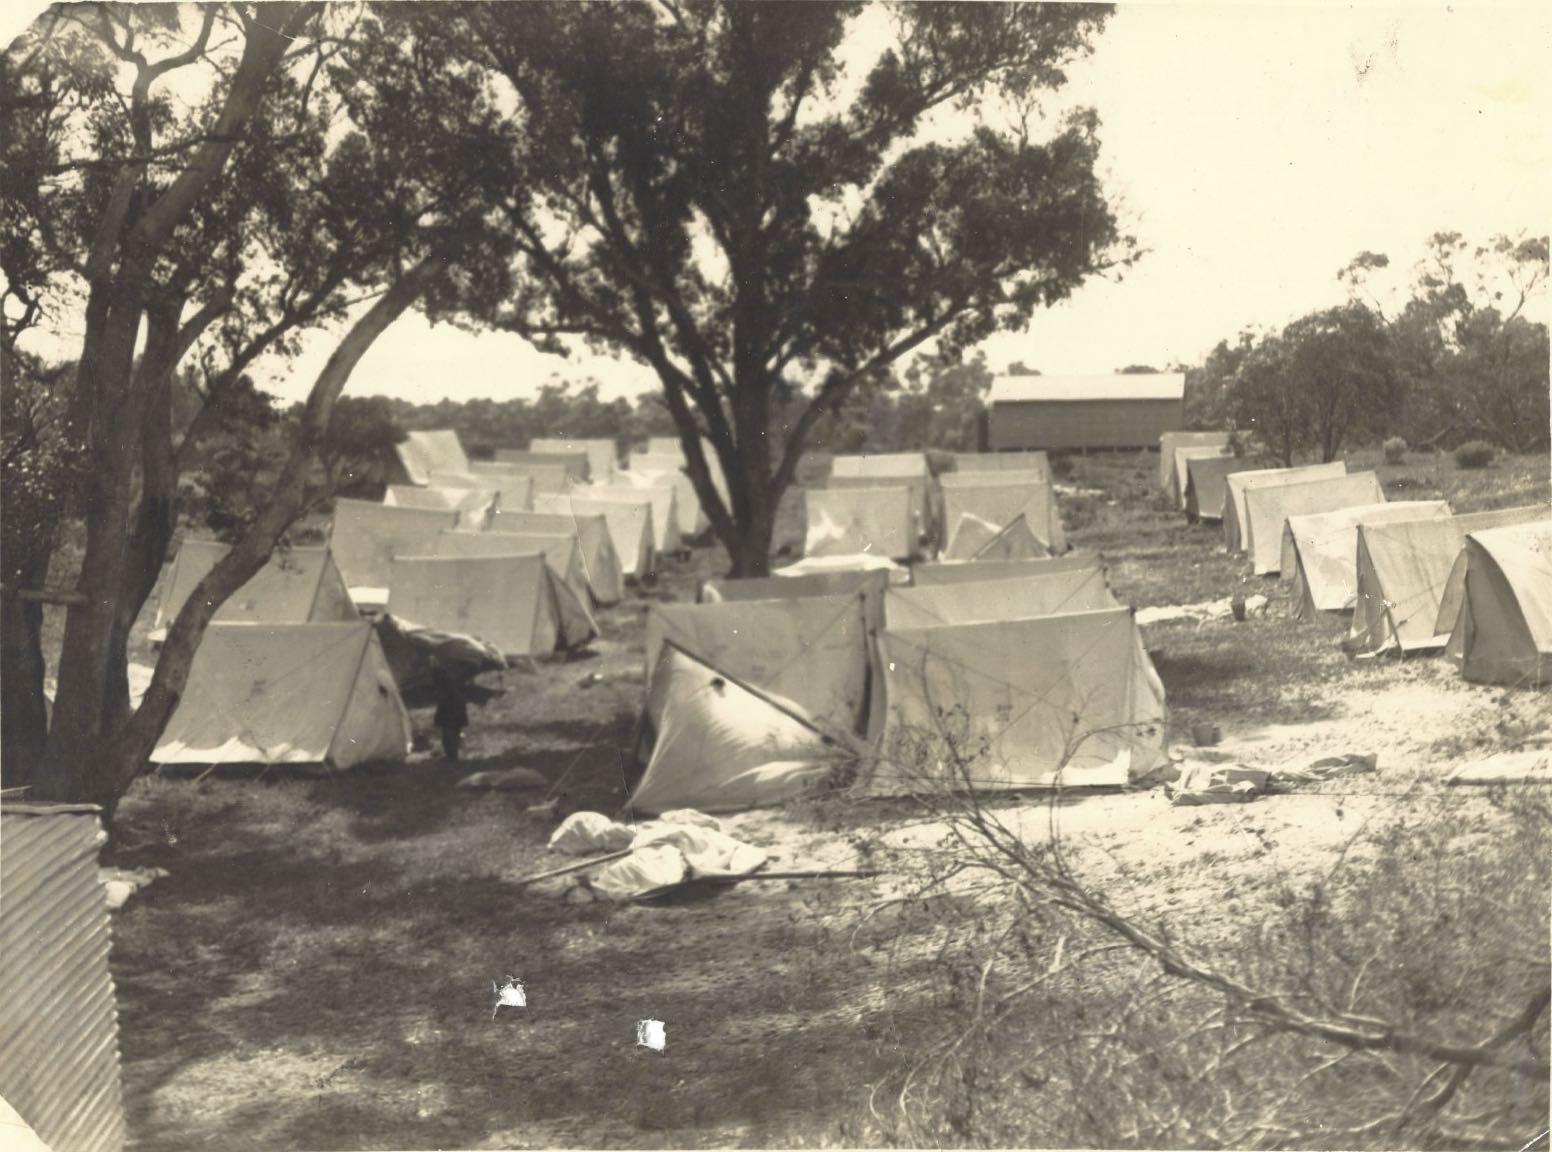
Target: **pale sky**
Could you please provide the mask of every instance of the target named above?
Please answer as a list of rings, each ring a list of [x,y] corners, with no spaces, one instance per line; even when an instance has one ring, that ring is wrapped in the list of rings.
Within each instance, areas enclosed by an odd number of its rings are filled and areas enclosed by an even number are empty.
[[[1131,363],[1196,362],[1218,341],[1246,327],[1271,328],[1344,297],[1335,273],[1362,249],[1380,251],[1409,268],[1434,230],[1457,230],[1480,242],[1499,232],[1547,232],[1552,175],[1552,3],[1338,4],[1320,1],[1293,5],[1123,3],[1054,105],[1089,104],[1101,115],[1102,169],[1128,228],[1149,254],[1119,282],[1092,280],[1069,301],[1036,317],[1026,333],[996,335],[983,346],[994,371],[1017,359],[1046,372],[1109,372]],[[408,314],[376,342],[348,385],[352,395],[386,394],[421,401],[529,396],[547,379],[599,378],[608,397],[656,386],[651,371],[630,361],[583,354],[569,361],[539,354],[520,338],[431,325]],[[294,362],[266,366],[267,384],[289,399],[301,398],[333,346],[321,333]]]

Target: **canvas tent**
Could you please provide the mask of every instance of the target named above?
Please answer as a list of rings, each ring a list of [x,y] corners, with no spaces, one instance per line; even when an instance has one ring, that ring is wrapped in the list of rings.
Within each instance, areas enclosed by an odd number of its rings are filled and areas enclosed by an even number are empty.
[[[1256,575],[1280,572],[1282,563],[1284,527],[1291,516],[1305,515],[1386,502],[1377,478],[1373,471],[1304,481],[1290,484],[1254,487],[1246,491],[1246,538]]]
[[[679,524],[676,484],[673,478],[658,474],[645,474],[622,470],[616,473],[616,483],[605,488],[588,487],[587,494],[607,493],[623,497],[633,493],[637,499],[645,497],[651,506],[652,514],[653,546],[659,554],[677,552],[683,545]]]
[[[393,558],[397,555],[429,555],[440,532],[458,527],[459,515],[455,512],[395,507],[363,501],[341,498],[336,500],[329,544],[333,557],[358,606],[379,606],[385,600]]]
[[[1029,527],[1026,518],[1022,512],[1004,527],[967,512],[962,514],[943,555],[944,559],[952,561],[1026,559],[1050,555],[1050,550]]]
[[[640,580],[654,570],[654,518],[650,497],[636,490],[599,486],[585,486],[570,493],[540,495],[535,498],[535,512],[571,517],[603,516],[622,572],[626,578]]]
[[[797,576],[731,579],[707,579],[699,590],[702,603],[723,603],[756,600],[783,600],[815,597],[860,596],[864,603],[864,612],[869,628],[875,630],[883,626],[883,596],[890,583],[888,570],[823,572]]]
[[[1185,511],[1191,519],[1219,521],[1223,518],[1227,492],[1227,479],[1229,475],[1258,470],[1258,462],[1247,457],[1221,456],[1191,458],[1186,461],[1187,469],[1185,483]]]
[[[1052,479],[1048,454],[1044,450],[976,453],[954,453],[954,459],[957,473],[975,473],[1008,471],[1027,472],[1047,483]]]
[[[1452,604],[1459,604],[1446,650],[1468,681],[1522,687],[1539,687],[1552,683],[1552,514],[1547,518],[1477,531],[1467,535],[1462,554],[1457,594],[1447,589],[1439,622]]]
[[[443,532],[429,555],[441,557],[476,556],[494,556],[536,552],[543,556],[553,572],[571,591],[585,610],[590,603],[591,595],[577,537],[571,532],[554,533],[486,531],[481,533],[459,532]]]
[[[1317,613],[1352,610],[1357,592],[1357,543],[1359,526],[1425,517],[1446,518],[1451,514],[1448,503],[1442,500],[1361,505],[1330,512],[1290,516],[1285,525],[1280,568],[1283,578],[1293,580],[1291,599],[1294,614],[1301,620],[1314,619]]]
[[[560,453],[564,454],[583,453],[587,459],[587,478],[594,483],[608,483],[617,467],[618,447],[612,438],[535,437],[530,441],[529,450],[536,453]]]
[[[432,473],[469,474],[470,465],[456,431],[451,430],[409,431],[405,440],[394,446],[405,477],[409,483],[416,485],[428,485]]]
[[[654,605],[647,617],[645,640],[646,674],[650,677],[658,666],[664,644],[670,641],[708,664],[747,683],[797,703],[829,729],[861,731],[865,723],[869,683],[869,649],[865,599],[860,594],[694,604],[674,603]],[[649,701],[654,695],[649,681]]]
[[[711,813],[779,804],[823,783],[858,750],[849,741],[827,732],[797,704],[743,682],[668,642],[665,646],[651,680],[655,698],[647,710],[661,719],[644,723],[651,749],[643,775],[626,805],[630,811],[649,814],[687,807]]]
[[[682,538],[697,538],[708,529],[709,522],[690,476],[684,469],[682,457],[676,455],[635,453],[630,458],[630,472],[659,483],[671,481],[674,489],[679,532]]]
[[[1441,630],[1436,627],[1448,583],[1468,533],[1546,518],[1549,510],[1545,504],[1449,516],[1361,524],[1357,533],[1355,611],[1345,647],[1358,653],[1429,651],[1443,647],[1454,624],[1454,614]]]
[[[294,547],[284,551],[277,550],[261,570],[226,600],[213,617],[215,623],[292,623],[337,621],[348,622],[360,619],[345,582],[326,547]],[[185,538],[165,575],[152,623],[151,640],[160,640],[199,582],[228,550],[228,546],[212,541]]]
[[[483,477],[489,475],[492,469],[501,469],[508,473],[520,475],[528,478],[530,489],[535,500],[541,494],[566,492],[574,485],[574,478],[567,464],[548,457],[531,462],[497,461],[492,465],[484,466],[474,474]]]
[[[532,450],[497,449],[494,456],[494,463],[527,470],[532,469],[545,470],[555,468],[562,468],[566,481],[570,483],[582,483],[587,480],[589,468],[587,452],[583,451],[556,452]]]
[[[1246,512],[1246,493],[1252,488],[1277,486],[1302,482],[1308,480],[1332,478],[1347,475],[1345,461],[1334,461],[1329,463],[1288,468],[1257,469],[1233,473],[1225,477],[1225,496],[1222,520],[1227,551],[1247,551]]]
[[[499,497],[494,489],[467,487],[418,487],[406,485],[388,485],[383,502],[386,506],[439,511],[453,511],[459,513],[460,524],[475,531],[483,526],[498,503]]]
[[[534,481],[531,475],[515,467],[488,462],[476,461],[471,464],[472,475],[481,486],[493,489],[499,494],[498,508],[513,511],[527,510],[533,506]]]
[[[1161,759],[1165,734],[1164,690],[1143,648],[1140,631],[1128,607],[1011,620],[886,630],[879,641],[888,705],[879,763],[862,787],[874,794],[921,792],[937,788],[1014,789],[1124,784],[1152,769]],[[965,763],[958,763],[944,742],[946,725]]]
[[[895,560],[906,560],[917,553],[913,489],[903,485],[894,487],[809,489],[805,491],[807,527],[804,549],[806,557],[823,557],[862,554]]]
[[[623,596],[623,577],[618,556],[614,549],[606,518],[598,514],[570,513],[549,513],[497,510],[489,526],[490,532],[528,532],[573,534],[577,539],[587,582],[594,602],[607,605],[617,603]]]
[[[596,635],[596,625],[582,600],[555,573],[542,555],[534,552],[491,556],[432,556],[400,557],[394,561],[387,609],[395,615],[435,629],[470,634],[495,646],[505,656],[536,657],[579,647]]]
[[[1221,446],[1186,446],[1175,448],[1175,489],[1173,494],[1181,511],[1187,510],[1187,496],[1188,468],[1191,461],[1201,459],[1232,458],[1231,449],[1226,445]]]
[[[1012,478],[1018,474],[986,473],[959,475],[949,473],[940,478],[943,496],[944,523],[957,528],[963,515],[969,513],[1000,526],[1006,526],[1021,514],[1036,538],[1048,545],[1051,551],[1059,553],[1066,550],[1066,541],[1052,484]]]
[[[932,478],[925,453],[887,453],[833,457],[826,486],[830,488],[874,488],[906,485],[911,489],[917,534],[931,534],[933,527]]]
[[[350,623],[273,624],[258,628],[239,624],[212,624],[207,628],[193,660],[185,690],[150,759],[157,764],[261,763],[266,764],[324,764],[340,769],[373,760],[404,761],[411,738],[410,722],[377,636],[368,621]]]
[[[918,586],[984,581],[1080,569],[1101,568],[1098,556],[1087,552],[1071,552],[1059,557],[1054,557],[1000,561],[948,562],[915,565],[912,570],[912,583]]]
[[[1009,620],[1120,607],[1106,582],[1103,570],[1096,567],[1051,572],[1040,575],[966,583],[889,588],[885,596],[886,627],[893,630]]]
[[[1178,494],[1179,484],[1176,473],[1176,449],[1182,447],[1226,447],[1230,442],[1232,433],[1225,431],[1164,432],[1159,438],[1160,456],[1159,487],[1172,495]]]

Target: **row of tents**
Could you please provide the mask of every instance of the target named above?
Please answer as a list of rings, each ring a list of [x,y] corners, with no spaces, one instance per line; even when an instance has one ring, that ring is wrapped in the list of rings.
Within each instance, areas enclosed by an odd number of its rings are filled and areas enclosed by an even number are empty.
[[[1537,686],[1552,681],[1552,508],[1542,504],[1457,515],[1445,500],[1389,502],[1374,472],[1349,473],[1343,461],[1289,468],[1265,468],[1226,432],[1165,433],[1160,444],[1160,486],[1192,519],[1221,521],[1227,550],[1246,554],[1256,575],[1278,574],[1292,583],[1291,610],[1301,620],[1334,613],[1352,614],[1344,648],[1358,657],[1445,651],[1470,681]]]

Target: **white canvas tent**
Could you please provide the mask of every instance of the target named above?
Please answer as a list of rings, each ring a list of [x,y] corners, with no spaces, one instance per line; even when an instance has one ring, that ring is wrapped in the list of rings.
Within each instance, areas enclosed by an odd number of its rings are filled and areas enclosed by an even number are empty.
[[[1452,604],[1459,604],[1446,650],[1468,681],[1523,687],[1540,687],[1552,683],[1552,515],[1548,518],[1473,532],[1467,536],[1463,550],[1458,594],[1447,589],[1439,623]]]
[[[995,560],[1037,558],[1050,555],[1050,549],[1030,530],[1026,517],[1021,513],[1005,526],[1000,526],[969,512],[962,514],[942,557],[948,561]]]
[[[1284,526],[1291,516],[1305,515],[1386,502],[1377,477],[1372,471],[1320,479],[1305,480],[1290,484],[1252,487],[1246,491],[1246,539],[1256,575],[1280,572],[1282,563]]]
[[[1547,505],[1532,506],[1463,514],[1360,525],[1357,537],[1357,572],[1355,610],[1345,646],[1353,653],[1372,653],[1395,650],[1405,653],[1443,648],[1458,613],[1458,605],[1443,629],[1435,629],[1451,575],[1462,552],[1467,533],[1547,518]]]
[[[1221,456],[1189,458],[1186,462],[1185,495],[1185,509],[1188,517],[1196,520],[1219,521],[1223,520],[1227,493],[1227,480],[1230,475],[1260,470],[1260,462],[1250,458],[1225,455]]]
[[[1191,460],[1232,457],[1232,450],[1228,445],[1212,446],[1184,446],[1175,448],[1175,466],[1174,471],[1175,489],[1173,494],[1181,510],[1187,510],[1187,494],[1186,487],[1189,475],[1188,468]]]
[[[461,532],[445,532],[440,535],[433,550],[428,555],[443,557],[474,556],[494,556],[537,552],[544,557],[553,572],[570,590],[585,610],[591,601],[591,594],[578,540],[574,533],[509,532],[491,530],[479,533]]]
[[[264,623],[351,622],[360,619],[344,581],[327,547],[294,547],[284,551],[277,550],[261,570],[226,600],[213,617],[214,623]],[[151,640],[159,641],[201,579],[229,549],[216,541],[185,539],[165,574],[152,623]]]
[[[492,465],[482,465],[476,475],[482,478],[491,474],[491,470],[499,468],[507,472],[527,477],[534,500],[542,494],[567,492],[574,484],[574,478],[566,463],[558,461],[554,458],[536,458],[534,462],[520,462],[499,459]],[[509,456],[515,453],[504,453]]]
[[[1283,578],[1294,581],[1290,600],[1294,616],[1302,620],[1314,619],[1319,612],[1342,612],[1353,608],[1357,590],[1357,543],[1359,526],[1425,517],[1446,518],[1451,514],[1448,503],[1442,500],[1361,505],[1329,512],[1290,516],[1285,525],[1280,568]]]
[[[826,486],[834,489],[891,487],[904,484],[910,488],[913,501],[912,507],[918,535],[933,532],[932,476],[924,453],[880,453],[851,456],[835,456],[831,463],[831,472]]]
[[[1069,569],[1030,576],[964,583],[889,588],[885,596],[885,626],[893,630],[1009,620],[1120,607],[1107,584],[1102,569],[1095,567],[1086,569]]]
[[[536,495],[534,511],[542,513],[578,517],[597,515],[604,518],[623,575],[629,579],[640,580],[655,570],[654,551],[654,517],[650,497],[636,490],[596,486],[586,486],[565,494]]]
[[[861,731],[865,725],[869,683],[869,647],[865,600],[860,594],[691,604],[673,603],[654,605],[648,615],[645,636],[645,670],[649,678],[658,667],[664,644],[671,642],[710,665],[749,684],[795,702],[829,729]],[[656,722],[660,715],[651,711],[648,718]],[[649,680],[649,701],[654,694]]]
[[[587,456],[588,478],[593,483],[609,483],[617,466],[618,448],[613,438],[591,438],[535,437],[530,442],[530,451],[538,453],[559,453],[568,454],[580,452]]]
[[[367,621],[348,623],[271,624],[260,628],[241,624],[212,624],[205,632],[193,661],[185,691],[150,759],[157,764],[261,763],[266,764],[326,764],[340,769],[373,760],[404,761],[411,737],[410,721],[374,630]]]
[[[648,712],[661,718],[646,721],[651,747],[645,770],[626,806],[633,812],[653,814],[677,808],[724,812],[783,803],[823,783],[858,750],[845,737],[827,733],[797,704],[754,687],[669,643],[665,644],[653,677]]]
[[[692,480],[684,469],[683,457],[667,454],[632,453],[629,472],[658,483],[671,481],[675,494],[675,504],[679,532],[682,538],[696,539],[707,530],[709,523]]]
[[[597,631],[585,606],[537,553],[496,556],[460,557],[400,557],[394,561],[387,609],[394,615],[434,629],[470,634],[495,646],[503,655],[536,657],[585,644]]]
[[[983,581],[1042,574],[1050,572],[1100,568],[1101,562],[1097,556],[1088,552],[1071,552],[1059,557],[1054,557],[1000,561],[948,562],[915,565],[912,570],[912,583],[918,586]]]
[[[461,525],[476,531],[486,523],[499,501],[499,495],[494,489],[463,487],[419,487],[404,485],[388,485],[383,502],[386,506],[439,511],[453,511],[458,513]]]
[[[918,545],[912,488],[903,485],[894,487],[805,489],[807,528],[804,550],[807,557],[821,557],[863,554],[895,560],[905,560],[917,553]]]
[[[1160,437],[1160,460],[1159,487],[1172,495],[1178,494],[1179,483],[1177,479],[1175,449],[1182,447],[1219,447],[1228,445],[1232,434],[1227,431],[1164,432]]]
[[[412,485],[428,485],[432,473],[468,474],[470,470],[469,462],[455,430],[435,430],[431,431],[414,431],[407,433],[406,439],[395,446],[397,455],[405,476]]]
[[[497,449],[494,455],[495,463],[525,470],[538,469],[542,473],[557,467],[563,469],[565,480],[570,483],[582,483],[587,480],[589,468],[588,456],[585,451],[551,452],[552,451]]]
[[[607,521],[603,515],[580,513],[547,513],[498,509],[491,521],[489,530],[495,532],[513,532],[570,533],[577,538],[585,574],[593,600],[606,605],[617,603],[623,596],[624,577],[611,537]]]
[[[1044,482],[1050,482],[1052,478],[1048,454],[1043,450],[977,453],[954,453],[957,473],[976,473],[1009,471],[1026,472]]]
[[[1121,786],[1152,769],[1162,757],[1166,728],[1164,690],[1144,650],[1139,629],[1128,607],[982,623],[886,630],[881,637],[881,662],[885,671],[887,711],[879,764],[862,785],[869,794],[888,794],[964,788],[1008,790],[1099,785]],[[949,753],[948,736],[966,762]]]
[[[1225,480],[1225,497],[1222,522],[1227,550],[1231,552],[1247,550],[1246,519],[1246,493],[1251,488],[1283,485],[1347,475],[1345,461],[1334,461],[1329,463],[1286,468],[1257,469],[1229,474]]]
[[[1066,551],[1066,541],[1053,486],[1014,478],[1018,474],[1002,473],[975,473],[959,476],[950,473],[941,477],[945,524],[957,527],[966,513],[1004,527],[1021,515],[1036,538],[1048,545],[1051,551],[1059,553]]]
[[[527,510],[533,506],[534,482],[532,475],[516,467],[481,461],[476,461],[471,464],[472,475],[481,485],[495,490],[500,498],[497,507],[504,510],[515,511]]]
[[[590,495],[605,493],[624,498],[632,494],[639,498],[645,497],[651,505],[652,516],[653,546],[660,555],[678,551],[683,545],[678,508],[676,483],[673,478],[659,474],[645,474],[622,470],[616,473],[616,483],[603,489],[592,485],[584,490]]]
[[[385,600],[393,558],[397,555],[430,555],[439,533],[459,527],[459,515],[455,512],[395,507],[363,501],[341,498],[336,500],[329,542],[332,554],[358,606],[379,606]]]

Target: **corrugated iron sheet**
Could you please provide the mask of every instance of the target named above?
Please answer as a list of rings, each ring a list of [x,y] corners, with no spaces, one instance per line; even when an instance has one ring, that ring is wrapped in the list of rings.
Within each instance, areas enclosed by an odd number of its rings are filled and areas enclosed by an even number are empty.
[[[110,935],[109,911],[98,873],[99,823],[94,808],[9,804],[0,810],[0,1094],[54,1152],[117,1152],[125,1141],[120,1075],[116,997],[109,965]]]

